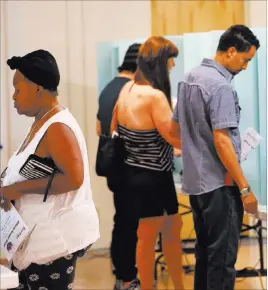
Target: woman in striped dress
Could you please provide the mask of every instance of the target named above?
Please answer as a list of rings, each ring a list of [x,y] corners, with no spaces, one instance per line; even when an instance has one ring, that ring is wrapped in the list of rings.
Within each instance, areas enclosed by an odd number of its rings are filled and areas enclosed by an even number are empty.
[[[161,232],[164,255],[168,266],[168,270],[176,289],[183,289],[180,232],[182,224],[181,218],[178,212],[178,204],[172,172],[174,152],[174,148],[180,149],[180,138],[175,139],[168,133],[172,117],[169,71],[175,66],[173,58],[178,56],[178,49],[173,43],[162,37],[150,37],[141,47],[138,58],[138,68],[135,75],[134,81],[127,83],[121,91],[114,113],[111,127],[111,131],[118,131],[119,135],[124,139],[127,156],[125,161],[128,190],[128,199],[132,206],[130,211],[126,216],[126,220],[136,218],[139,222],[137,252],[137,263],[142,289],[154,289],[154,274],[155,246],[157,237]]]

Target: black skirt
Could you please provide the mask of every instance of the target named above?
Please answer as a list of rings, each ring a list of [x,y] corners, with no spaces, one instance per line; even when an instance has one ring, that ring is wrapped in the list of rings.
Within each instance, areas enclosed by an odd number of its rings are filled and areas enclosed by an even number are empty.
[[[126,166],[125,178],[126,184],[126,190],[130,200],[135,200],[132,210],[135,211],[139,218],[157,217],[158,216],[178,214],[178,204],[177,195],[174,182],[173,177],[172,171],[159,171],[151,170],[133,166]]]

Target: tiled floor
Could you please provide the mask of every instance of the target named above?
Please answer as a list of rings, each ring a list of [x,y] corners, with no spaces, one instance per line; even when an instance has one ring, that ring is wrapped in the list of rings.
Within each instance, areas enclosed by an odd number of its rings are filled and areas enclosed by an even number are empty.
[[[93,256],[94,252],[89,252],[89,257],[81,259],[78,263],[74,290],[86,290],[93,289],[106,290],[113,289],[114,278],[111,272],[111,263],[109,258],[108,251],[97,254],[100,256]],[[250,242],[246,241],[242,241],[240,248],[236,268],[241,269],[247,267],[259,267],[259,264],[257,265],[259,258],[258,248],[255,241]],[[235,289],[246,290],[260,290],[262,289],[259,278],[248,278],[244,280],[237,279]],[[161,275],[159,269],[158,289],[173,289],[172,284],[165,270]],[[193,275],[184,275],[184,280],[185,290],[189,290],[193,289]],[[194,256],[187,255],[188,260],[191,265],[194,261]],[[264,288],[266,290],[266,277],[262,277]],[[266,261],[266,245],[265,247],[265,263]],[[185,258],[184,260],[183,260],[186,265]]]

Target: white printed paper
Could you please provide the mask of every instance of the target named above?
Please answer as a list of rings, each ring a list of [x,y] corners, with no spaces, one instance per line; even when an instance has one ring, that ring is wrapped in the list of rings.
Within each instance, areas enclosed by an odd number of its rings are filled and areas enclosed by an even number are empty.
[[[262,138],[254,128],[249,127],[245,132],[242,137],[241,143],[242,141],[241,148],[241,161],[243,161],[247,159],[250,152],[254,150],[259,144],[261,142]]]
[[[0,213],[1,217],[0,216],[1,235],[0,239],[1,243],[1,248],[7,260],[10,261],[17,250],[28,234],[29,230],[27,226],[24,222],[19,214],[12,204],[11,209],[7,212],[5,212],[2,208]]]

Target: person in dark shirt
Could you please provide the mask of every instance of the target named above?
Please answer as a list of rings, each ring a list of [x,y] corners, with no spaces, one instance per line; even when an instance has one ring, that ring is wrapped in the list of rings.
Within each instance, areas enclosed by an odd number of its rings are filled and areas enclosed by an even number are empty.
[[[115,269],[114,273],[116,277],[115,290],[125,289],[130,290],[134,290],[139,289],[139,282],[137,278],[136,259],[137,230],[138,226],[137,219],[126,218],[131,210],[132,202],[124,188],[124,177],[121,175],[117,175],[115,171],[115,176],[109,176],[107,179],[108,188],[113,192],[115,211],[114,222],[114,226],[112,234],[111,251],[111,258]],[[110,127],[113,111],[121,90],[125,84],[132,80],[137,67],[137,58],[139,49],[141,44],[135,43],[130,46],[127,51],[122,65],[118,69],[119,73],[102,91],[99,98],[99,108],[97,116],[97,135],[110,135]]]

